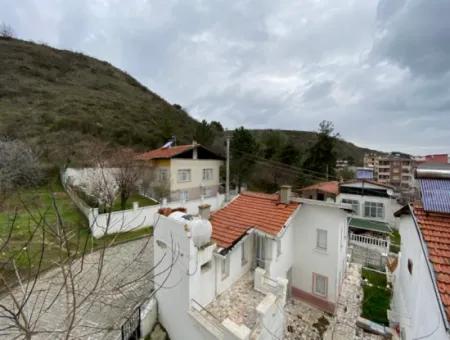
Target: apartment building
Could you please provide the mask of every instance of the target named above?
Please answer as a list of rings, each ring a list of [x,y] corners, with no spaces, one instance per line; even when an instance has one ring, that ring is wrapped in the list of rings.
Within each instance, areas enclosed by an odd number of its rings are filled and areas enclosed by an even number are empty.
[[[152,187],[157,188],[163,185],[167,186],[167,198],[173,201],[185,201],[207,197],[216,195],[219,190],[220,180],[220,168],[224,162],[224,158],[218,155],[199,144],[193,142],[192,144],[175,146],[169,146],[149,151],[138,156],[139,160],[149,163],[155,174],[156,174],[152,181]]]

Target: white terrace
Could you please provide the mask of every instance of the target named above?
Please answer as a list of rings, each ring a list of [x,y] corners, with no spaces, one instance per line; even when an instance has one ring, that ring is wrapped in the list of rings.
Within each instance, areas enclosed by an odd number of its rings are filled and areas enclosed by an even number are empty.
[[[286,302],[286,298],[287,280],[283,279],[276,280],[269,278],[264,270],[260,268],[256,268],[256,270],[247,273],[238,280],[227,290],[206,306],[203,306],[195,300],[191,300],[191,314],[195,320],[197,320],[201,326],[205,328],[219,339],[247,339],[250,337],[253,339],[269,339],[275,336],[281,336],[284,330],[284,306]]]

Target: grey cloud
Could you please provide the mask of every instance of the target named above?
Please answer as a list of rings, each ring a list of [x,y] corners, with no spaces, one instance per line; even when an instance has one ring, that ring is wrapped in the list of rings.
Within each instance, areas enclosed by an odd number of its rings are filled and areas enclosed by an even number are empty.
[[[0,21],[11,23],[20,37],[47,42],[54,46],[80,51],[109,62],[128,72],[169,101],[179,103],[198,119],[219,120],[229,128],[243,125],[256,128],[316,129],[322,119],[332,120],[345,138],[369,147],[418,153],[429,152],[450,152],[450,25],[446,16],[450,9],[449,1],[408,0],[352,1],[298,1],[244,0],[240,1],[206,0],[179,1],[175,0],[127,1],[76,0],[70,1],[42,0],[6,1],[0,15]]]

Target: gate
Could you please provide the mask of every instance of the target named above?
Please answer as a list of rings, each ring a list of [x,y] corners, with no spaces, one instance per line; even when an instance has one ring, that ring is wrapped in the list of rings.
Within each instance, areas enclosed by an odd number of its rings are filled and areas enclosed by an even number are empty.
[[[139,305],[133,312],[132,314],[125,322],[122,326],[121,329],[122,340],[137,340],[140,338],[141,312],[141,308]]]

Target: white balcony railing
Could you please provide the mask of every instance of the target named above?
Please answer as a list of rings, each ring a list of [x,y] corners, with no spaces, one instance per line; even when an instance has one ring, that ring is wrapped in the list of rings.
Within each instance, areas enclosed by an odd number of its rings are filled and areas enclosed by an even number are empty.
[[[369,236],[365,235],[360,235],[352,233],[350,233],[349,242],[358,245],[374,247],[383,248],[387,250],[388,252],[390,244],[390,243],[389,239],[379,238]]]

